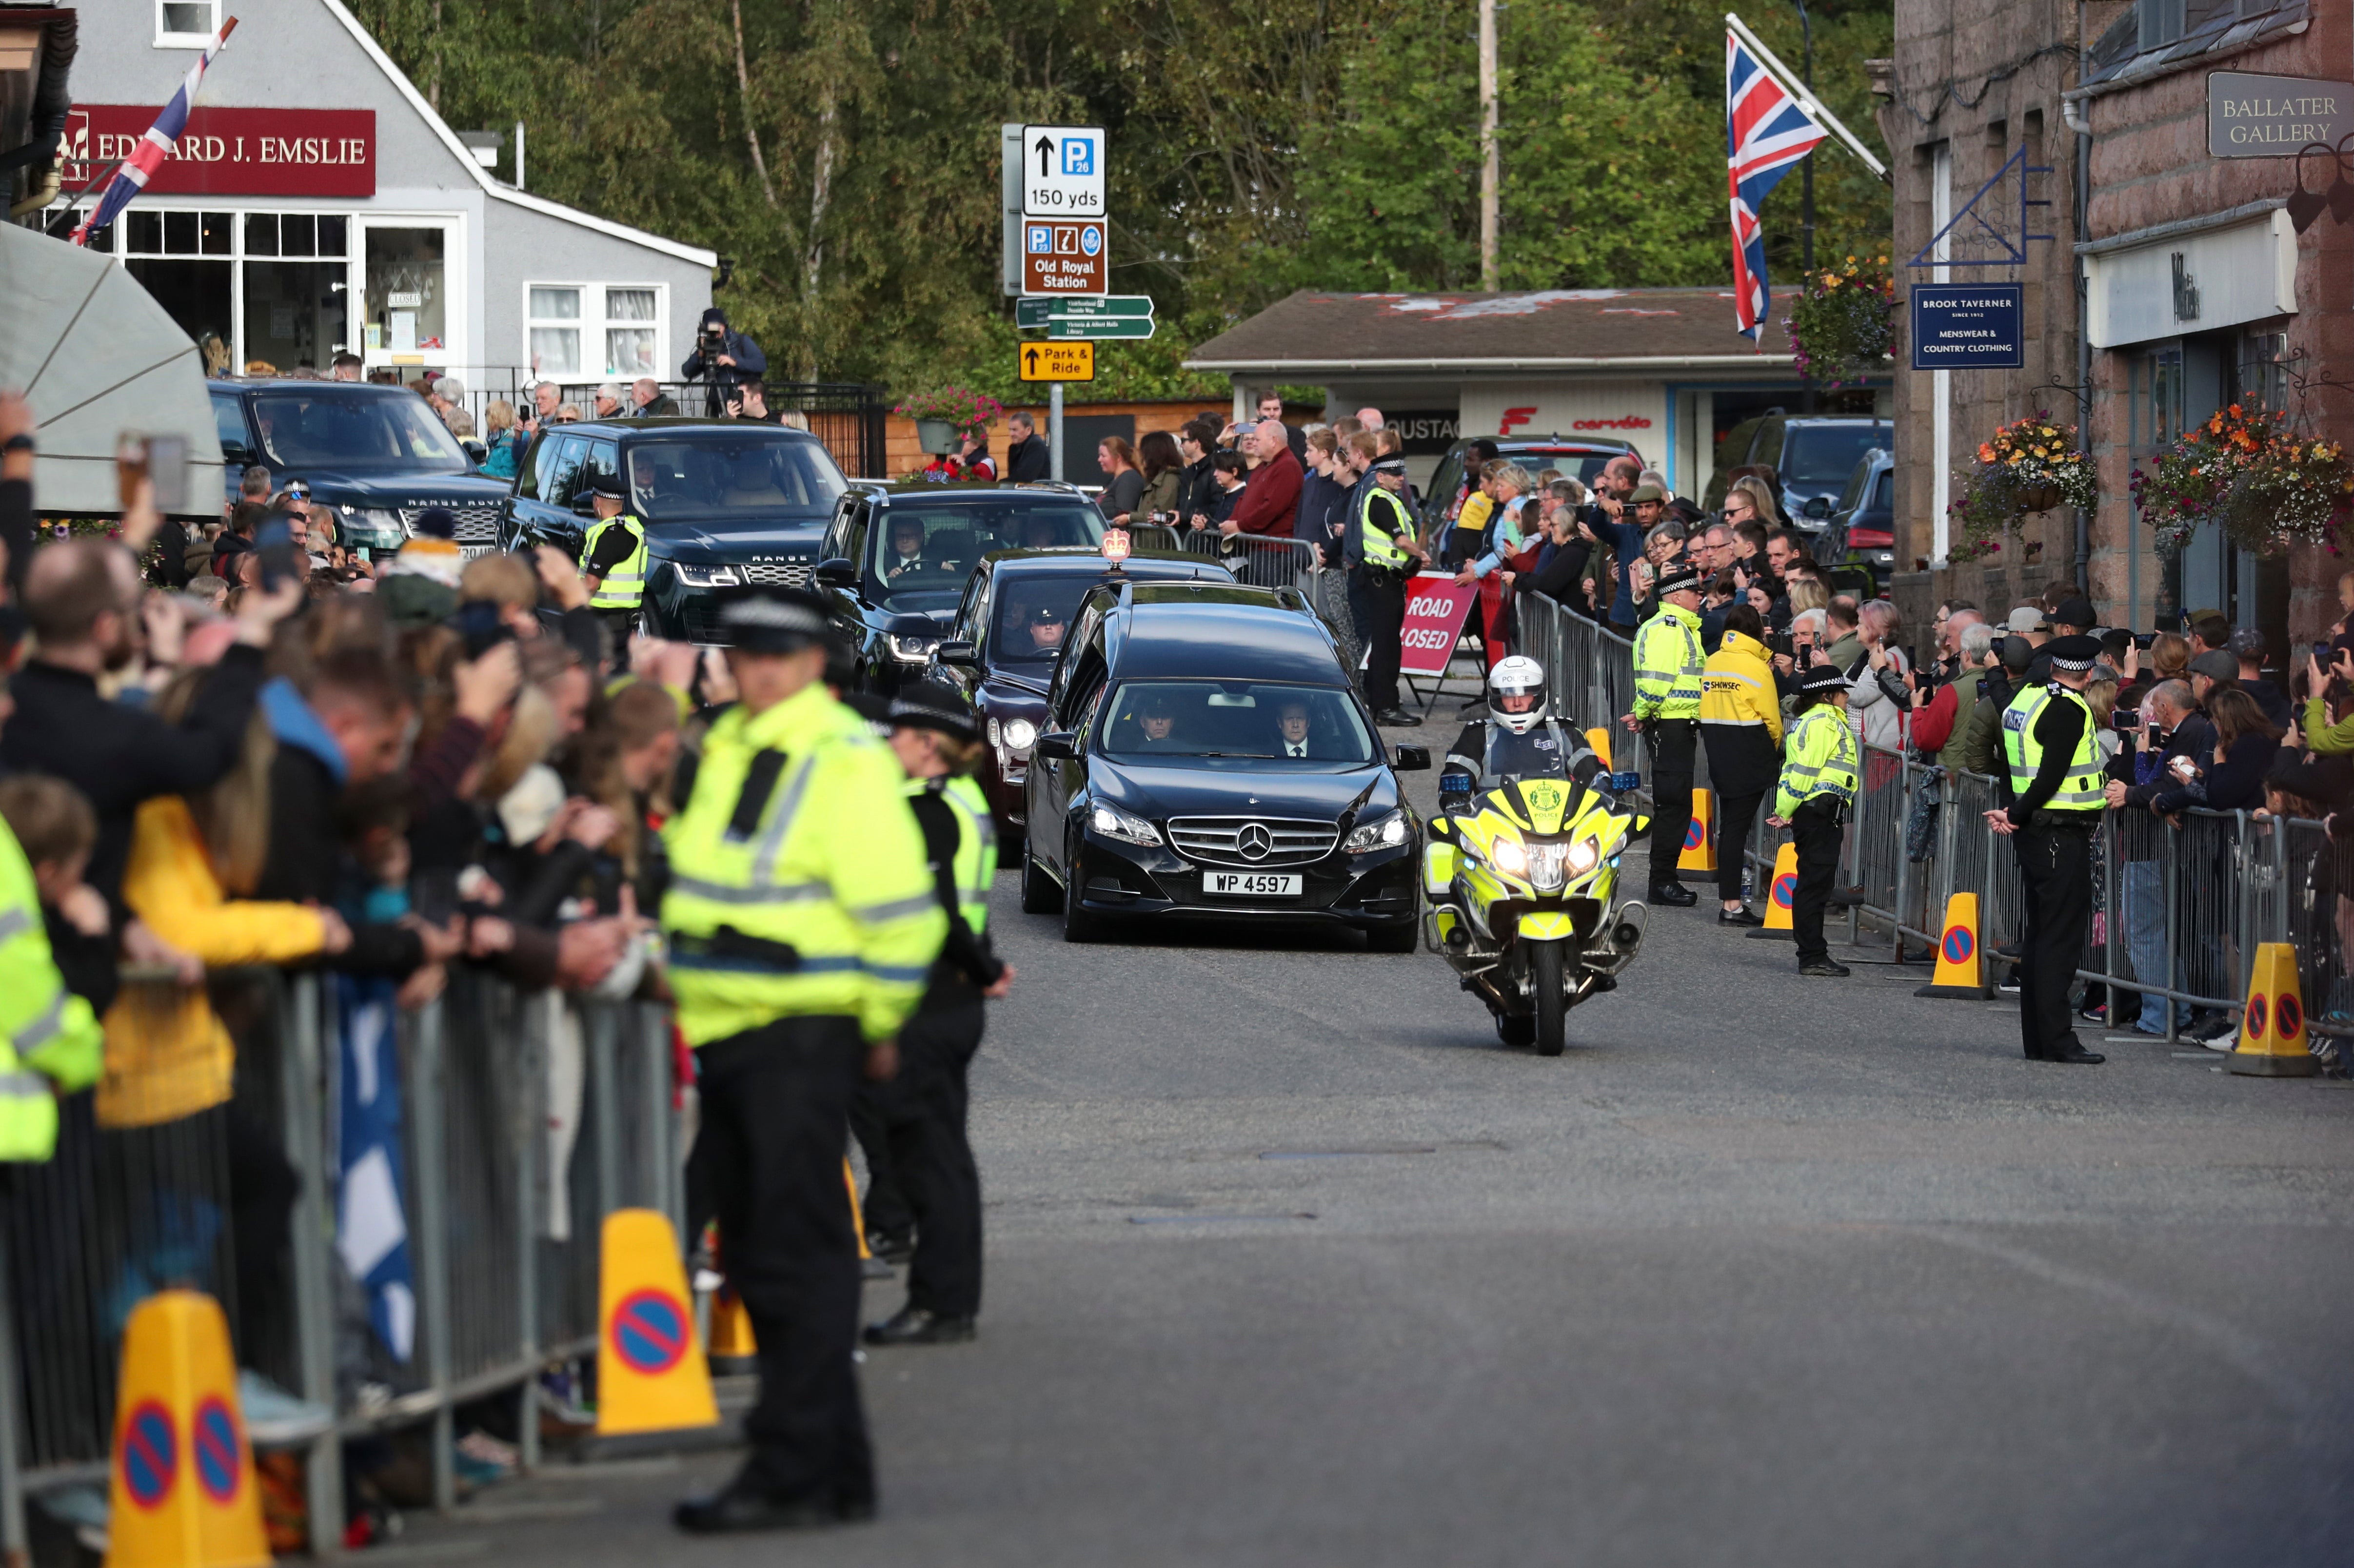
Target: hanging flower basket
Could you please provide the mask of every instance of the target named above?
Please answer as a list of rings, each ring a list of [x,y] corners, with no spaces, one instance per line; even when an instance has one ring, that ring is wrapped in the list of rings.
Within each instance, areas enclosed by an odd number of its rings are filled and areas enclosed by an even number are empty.
[[[2133,500],[2166,555],[2180,551],[2202,522],[2218,525],[2236,547],[2268,556],[2278,556],[2296,543],[2316,544],[2338,552],[2345,543],[2346,507],[2354,495],[2354,471],[2341,444],[2306,439],[2295,429],[2288,414],[2249,410],[2235,403],[2186,433],[2146,471],[2137,468],[2130,482]]]
[[[1850,254],[1842,264],[1807,275],[1785,324],[1798,373],[1835,389],[1888,371],[1894,342],[1894,291],[1885,257],[1861,261]]]
[[[2097,502],[2097,472],[2093,460],[2077,447],[2077,429],[2054,424],[2046,409],[2003,427],[1978,448],[1976,464],[1962,476],[1961,494],[1949,505],[1950,561],[1959,563],[1996,554],[2010,529],[2024,516],[2064,505],[2089,508]]]
[[[985,429],[1003,415],[1003,407],[993,397],[952,386],[908,397],[892,411],[917,423],[919,444],[926,452],[938,456],[958,451],[963,433]]]

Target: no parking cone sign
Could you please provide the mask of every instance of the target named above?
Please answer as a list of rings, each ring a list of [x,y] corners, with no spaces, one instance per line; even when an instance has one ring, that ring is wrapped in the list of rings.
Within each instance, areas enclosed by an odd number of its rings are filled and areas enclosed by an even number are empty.
[[[1797,874],[1795,843],[1785,842],[1777,851],[1766,898],[1763,927],[1747,932],[1746,937],[1762,939],[1794,940],[1794,906]]]
[[[108,1563],[111,1568],[258,1568],[270,1562],[250,1453],[237,1401],[235,1367],[224,1315],[217,1302],[202,1293],[175,1289],[151,1296],[135,1308],[125,1330],[111,1471]]]
[[[2301,992],[2293,946],[2284,943],[2264,943],[2257,948],[2238,1044],[2226,1060],[2231,1073],[2252,1075],[2296,1076],[2313,1075],[2317,1065],[2309,1052]]]
[[[1937,951],[1937,959],[1932,982],[1914,991],[1918,997],[1980,1000],[1986,996],[1985,971],[1979,938],[1978,895],[1965,892],[1951,895]]]
[[[668,1217],[652,1209],[623,1209],[608,1215],[601,1234],[597,1434],[602,1436],[716,1425],[719,1418],[705,1357],[697,1353],[695,1325],[679,1249]]]

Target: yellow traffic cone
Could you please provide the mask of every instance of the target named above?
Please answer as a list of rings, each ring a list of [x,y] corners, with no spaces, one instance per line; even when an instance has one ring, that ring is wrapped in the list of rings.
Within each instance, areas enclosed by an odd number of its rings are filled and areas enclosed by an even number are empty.
[[[1585,739],[1606,770],[1613,767],[1610,733],[1606,727],[1597,726],[1585,730]]]
[[[108,1565],[114,1568],[261,1568],[270,1563],[260,1494],[238,1398],[236,1369],[224,1315],[217,1302],[202,1293],[173,1288],[150,1297],[134,1308],[124,1335],[111,1469]]]
[[[2299,1076],[2314,1075],[2317,1066],[2308,1049],[2301,988],[2292,945],[2285,943],[2263,943],[2257,948],[2239,1041],[2226,1061],[2231,1073],[2249,1075]]]
[[[1746,937],[1756,939],[1794,940],[1794,904],[1797,877],[1795,843],[1786,842],[1777,851],[1767,893],[1763,927],[1746,931]]]
[[[1916,997],[1983,1000],[1987,994],[1978,927],[1978,895],[1959,891],[1950,895],[1932,982],[1915,990]]]
[[[606,1436],[716,1425],[719,1418],[705,1358],[696,1354],[695,1319],[676,1237],[667,1215],[651,1209],[622,1209],[607,1215],[601,1234],[597,1435]]]
[[[713,1297],[710,1308],[709,1361],[715,1375],[739,1374],[756,1370],[757,1345],[748,1313],[738,1294],[731,1286],[723,1286]]]
[[[1679,873],[1694,872],[1712,876],[1717,870],[1717,849],[1712,830],[1712,792],[1696,787],[1692,791],[1691,816],[1678,863]]]

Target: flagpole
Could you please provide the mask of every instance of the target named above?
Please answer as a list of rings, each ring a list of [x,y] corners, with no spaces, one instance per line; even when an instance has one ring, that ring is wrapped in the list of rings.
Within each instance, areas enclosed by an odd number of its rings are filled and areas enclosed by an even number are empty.
[[[1879,159],[1846,127],[1734,14],[1727,13],[1724,19],[1729,29],[1755,53],[1762,63],[1794,98],[1850,149],[1882,183],[1893,183],[1888,171]]]

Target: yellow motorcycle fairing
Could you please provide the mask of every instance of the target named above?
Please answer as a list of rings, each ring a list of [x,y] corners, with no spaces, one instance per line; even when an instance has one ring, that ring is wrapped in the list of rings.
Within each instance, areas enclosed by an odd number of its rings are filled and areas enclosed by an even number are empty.
[[[1556,908],[1525,912],[1517,920],[1517,933],[1522,938],[1540,940],[1565,939],[1575,935],[1574,920],[1567,912]]]

